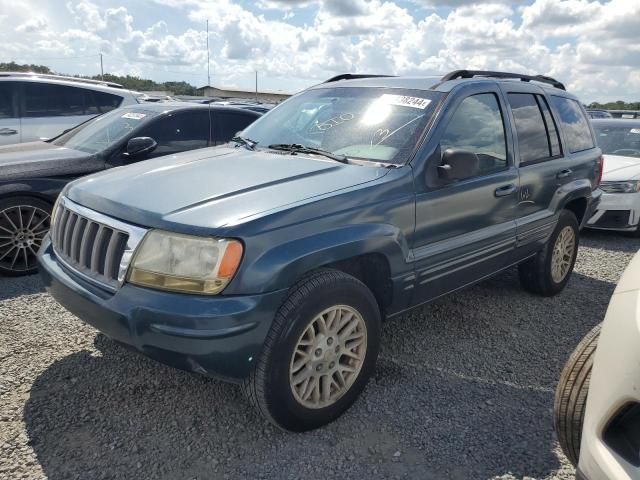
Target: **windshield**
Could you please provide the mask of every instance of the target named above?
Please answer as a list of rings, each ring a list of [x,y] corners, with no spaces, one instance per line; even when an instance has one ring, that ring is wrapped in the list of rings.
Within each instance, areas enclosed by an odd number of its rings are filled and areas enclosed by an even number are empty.
[[[271,111],[244,130],[243,137],[257,142],[257,146],[265,148],[273,144],[297,144],[320,149],[351,158],[398,164],[406,163],[435,109],[435,105],[442,94],[437,92],[421,90],[375,88],[336,87],[309,90],[293,97]]]
[[[142,108],[126,109],[117,109],[93,119],[54,139],[51,143],[57,145],[89,153],[96,153],[109,147],[133,131],[146,124],[159,113]]]
[[[597,125],[594,123],[594,128],[598,145],[601,149],[603,153],[640,158],[640,125],[636,121],[633,125]]]

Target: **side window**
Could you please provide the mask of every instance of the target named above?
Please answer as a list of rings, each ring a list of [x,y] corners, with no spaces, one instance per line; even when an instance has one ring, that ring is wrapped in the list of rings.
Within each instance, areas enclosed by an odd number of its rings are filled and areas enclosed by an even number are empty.
[[[14,110],[13,93],[15,90],[14,85],[15,87],[15,82],[0,82],[0,119],[13,118],[17,117]]]
[[[476,153],[479,159],[480,175],[485,175],[507,168],[506,142],[503,118],[496,95],[492,93],[487,93],[470,96],[463,100],[448,124],[440,140],[441,151],[451,148]]]
[[[214,130],[216,132],[215,139],[215,144],[220,145],[229,142],[238,132],[243,130],[257,119],[256,115],[244,114],[240,112],[236,113],[226,112],[212,112],[213,116]]]
[[[199,111],[183,112],[169,115],[156,120],[153,123],[136,135],[140,137],[147,136],[152,138],[159,144],[150,156],[154,157],[207,147],[209,143],[209,120],[208,109]]]
[[[551,96],[551,101],[559,116],[560,122],[563,128],[566,140],[568,150],[572,153],[594,148],[594,141],[587,120],[580,105],[577,101],[565,97]]]
[[[544,98],[538,95],[523,93],[509,93],[508,98],[514,117],[520,155],[520,166],[533,163],[551,158],[559,154],[559,141],[556,128]]]
[[[85,89],[67,86],[32,82],[25,82],[24,87],[25,117],[73,116],[76,115],[85,115],[85,97],[84,93]]]
[[[98,113],[105,113],[117,108],[122,104],[123,98],[117,95],[112,94],[104,92],[96,91],[91,91],[92,95],[94,99],[95,104],[97,107]]]
[[[550,153],[552,157],[560,156],[562,152],[561,153],[560,141],[557,126],[549,108],[549,106],[545,97],[541,95],[536,95],[536,98],[543,113],[543,117],[545,121],[545,126],[547,130],[551,148]]]

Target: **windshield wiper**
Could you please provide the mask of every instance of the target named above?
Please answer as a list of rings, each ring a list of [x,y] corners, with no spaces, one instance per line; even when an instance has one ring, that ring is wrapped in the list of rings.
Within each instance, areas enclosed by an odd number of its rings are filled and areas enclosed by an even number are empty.
[[[236,142],[246,147],[250,150],[255,150],[255,148],[258,143],[258,142],[251,139],[240,136],[235,136],[230,140]]]
[[[280,150],[289,151],[293,153],[307,153],[321,155],[331,159],[345,164],[349,164],[347,157],[343,155],[337,154],[323,149],[312,147],[305,146],[300,144],[272,144],[267,147],[275,150]]]

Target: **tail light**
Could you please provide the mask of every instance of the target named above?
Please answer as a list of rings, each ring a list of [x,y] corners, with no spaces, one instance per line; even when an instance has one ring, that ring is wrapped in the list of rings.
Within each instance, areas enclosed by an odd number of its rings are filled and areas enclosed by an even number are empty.
[[[595,181],[593,185],[594,189],[600,186],[602,179],[604,167],[604,159],[603,155],[600,155],[596,163],[596,174]]]

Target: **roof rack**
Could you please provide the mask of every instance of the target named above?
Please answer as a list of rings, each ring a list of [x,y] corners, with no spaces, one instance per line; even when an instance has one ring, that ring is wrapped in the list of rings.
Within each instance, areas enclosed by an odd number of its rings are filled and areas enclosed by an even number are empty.
[[[529,75],[505,72],[470,70],[457,70],[449,73],[442,77],[442,81],[464,78],[472,78],[477,76],[484,77],[488,77],[508,79],[519,79],[525,82],[534,81],[548,84],[559,89],[566,90],[564,84],[551,77],[540,75],[533,76]]]
[[[349,80],[367,78],[393,77],[393,75],[368,74],[367,74],[340,74],[329,79],[322,83],[328,83],[335,82],[343,80]]]
[[[113,82],[89,79],[77,77],[51,74],[45,74],[34,72],[0,72],[0,77],[34,77],[58,80],[64,80],[105,86],[123,89],[123,85]]]

